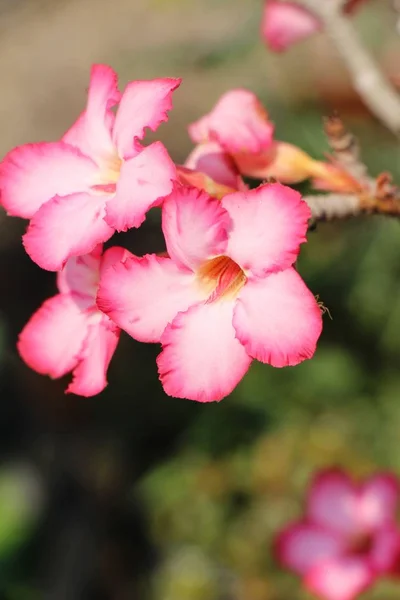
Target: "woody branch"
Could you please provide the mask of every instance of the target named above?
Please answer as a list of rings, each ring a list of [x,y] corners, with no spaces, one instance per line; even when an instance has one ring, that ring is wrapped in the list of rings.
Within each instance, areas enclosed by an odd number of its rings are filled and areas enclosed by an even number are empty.
[[[326,31],[332,40],[338,52],[341,56],[350,74],[354,86],[366,105],[371,111],[391,132],[400,137],[400,98],[390,83],[385,77],[377,63],[364,46],[350,20],[343,15],[342,11],[344,0],[297,0],[299,4],[317,16],[322,22]]]

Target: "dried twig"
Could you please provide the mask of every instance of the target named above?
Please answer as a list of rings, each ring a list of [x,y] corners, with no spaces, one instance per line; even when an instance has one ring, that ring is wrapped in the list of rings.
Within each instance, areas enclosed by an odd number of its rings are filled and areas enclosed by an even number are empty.
[[[369,176],[367,167],[363,162],[361,158],[360,148],[357,139],[351,132],[347,130],[339,116],[334,114],[324,119],[324,128],[332,154],[331,158],[336,165],[342,168],[348,173],[364,187],[370,187],[373,181]]]
[[[338,193],[310,195],[303,197],[311,209],[312,217],[312,223],[323,221],[341,220],[366,214],[378,214],[400,218],[400,189],[392,184],[390,176],[384,173],[377,178],[374,194],[367,191],[357,194],[342,194]]]
[[[313,223],[321,221],[341,220],[360,215],[362,211],[360,205],[360,199],[355,195],[334,194],[321,194],[305,196],[302,199],[307,203],[311,210]]]
[[[369,175],[367,166],[363,163],[358,142],[354,135],[346,129],[339,116],[336,114],[324,119],[324,128],[332,154],[330,158],[333,164],[350,177],[350,183],[349,187],[333,193],[306,196],[304,199],[310,207],[312,215],[312,224],[321,221],[327,221],[352,217],[364,214],[380,214],[400,218],[400,188],[393,183],[391,173],[381,173],[378,177],[374,178]]]

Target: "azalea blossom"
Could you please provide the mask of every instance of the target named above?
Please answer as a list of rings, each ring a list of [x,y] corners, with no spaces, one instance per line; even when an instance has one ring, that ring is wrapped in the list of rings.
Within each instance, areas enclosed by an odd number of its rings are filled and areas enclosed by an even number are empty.
[[[129,82],[122,95],[118,90],[116,73],[106,65],[94,65],[92,69],[86,109],[60,141],[24,145],[16,148],[7,155],[0,166],[1,202],[9,214],[31,219],[27,232],[23,238],[24,246],[33,260],[44,269],[59,270],[69,257],[90,253],[96,245],[109,239],[114,232],[140,226],[149,208],[159,204],[171,191],[176,175],[175,167],[162,143],[155,142],[144,148],[140,143],[147,127],[154,131],[167,117],[167,112],[172,106],[172,92],[180,83],[180,79],[161,79]],[[112,109],[118,106],[116,113]]]
[[[119,326],[139,341],[162,343],[162,351],[157,360],[160,378],[166,393],[172,396],[206,402],[220,400],[231,392],[247,371],[253,358],[277,367],[297,364],[313,355],[322,326],[321,312],[316,300],[292,265],[298,256],[300,243],[304,243],[310,211],[298,192],[279,184],[267,184],[253,190],[229,194],[219,201],[202,191],[186,186],[177,187],[163,205],[162,224],[168,256],[148,255],[140,258],[132,256],[113,266],[102,275],[98,295],[98,306]]]
[[[293,45],[307,38],[321,29],[322,25],[316,17],[299,3],[279,0],[265,0],[261,28],[262,38],[271,50],[278,52],[285,51]],[[363,0],[348,0],[344,5],[344,12],[351,13]],[[319,0],[322,2],[328,2],[331,0]]]
[[[127,253],[123,248],[115,247],[108,249],[102,257],[102,249],[100,244],[88,255],[70,258],[62,271],[57,274],[57,284],[59,293],[45,301],[41,307],[34,313],[20,334],[18,342],[19,353],[28,366],[39,373],[57,379],[72,371],[73,379],[66,391],[83,396],[91,396],[99,393],[107,386],[106,372],[118,342],[120,330],[107,316],[98,310],[95,300],[99,281],[100,273],[107,269],[114,261],[122,260]]]
[[[330,470],[319,473],[311,485],[308,497],[305,518],[290,525],[279,534],[277,541],[277,556],[282,564],[301,576],[307,589],[326,600],[352,600],[369,587],[380,577],[393,573],[398,569],[400,554],[400,531],[396,523],[396,513],[399,501],[399,482],[394,476],[382,473],[372,476],[363,483],[355,483],[342,470]]]

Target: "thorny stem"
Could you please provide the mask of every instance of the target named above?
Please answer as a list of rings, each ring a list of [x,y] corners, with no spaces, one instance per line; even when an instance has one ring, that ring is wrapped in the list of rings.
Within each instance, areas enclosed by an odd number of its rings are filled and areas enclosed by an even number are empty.
[[[343,15],[341,9],[343,4],[342,0],[296,0],[300,4],[320,18],[326,31],[331,38],[347,67],[352,79],[355,88],[367,106],[394,135],[400,136],[400,99],[395,90],[380,70],[379,66],[363,45],[350,20]]]

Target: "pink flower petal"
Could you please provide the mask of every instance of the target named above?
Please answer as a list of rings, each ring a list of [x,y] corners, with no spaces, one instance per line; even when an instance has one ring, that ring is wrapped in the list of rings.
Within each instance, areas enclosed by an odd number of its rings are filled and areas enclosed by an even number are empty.
[[[177,166],[177,174],[179,183],[185,186],[194,187],[209,194],[210,196],[220,200],[225,196],[237,190],[216,182],[204,173],[187,168],[183,166]],[[240,187],[246,190],[247,188],[243,181]]]
[[[73,380],[66,390],[67,393],[71,393],[86,397],[92,396],[100,393],[106,387],[107,383],[106,375],[109,364],[118,344],[120,331],[106,316],[98,323],[90,325],[87,337],[79,357],[79,363],[73,371]]]
[[[42,206],[31,221],[27,231],[23,238],[25,249],[34,262],[44,269],[51,270],[60,270],[69,258],[76,255],[81,255],[91,252],[96,245],[109,239],[115,231],[107,225],[103,219],[106,196],[95,196],[82,193],[63,197],[56,197]]]
[[[357,487],[343,471],[336,470],[331,470],[323,471],[317,475],[312,484],[310,489],[308,503],[308,518],[317,524],[330,530],[349,536],[360,533],[360,526],[358,516],[358,508],[357,497],[358,491]]]
[[[340,556],[343,552],[345,548],[345,542],[337,535],[312,524],[304,523],[296,523],[288,527],[278,535],[276,548],[277,556],[280,562],[288,568],[301,575],[305,574],[313,567],[322,561]]]
[[[57,275],[57,285],[60,292],[64,294],[71,293],[75,293],[81,297],[86,298],[94,305],[99,279],[99,274],[102,252],[102,244],[99,244],[91,253],[84,255],[72,257],[67,261],[63,269]]]
[[[162,212],[162,226],[168,253],[175,262],[188,268],[194,270],[206,260],[225,252],[227,241],[228,232],[231,226],[231,220],[228,214],[222,207],[220,202],[206,193],[188,186],[182,186],[176,188],[169,198],[164,202]]]
[[[320,29],[321,25],[317,18],[298,4],[291,2],[283,2],[279,0],[266,0],[265,2],[261,29],[262,37],[271,50],[278,52],[285,51],[292,45],[305,39]],[[322,2],[328,0],[321,0]]]
[[[204,402],[219,401],[232,391],[248,370],[251,360],[236,338],[232,324],[233,302],[225,300],[193,306],[186,311],[178,314],[171,324],[166,327],[161,339],[163,349],[157,360],[160,378],[165,391],[170,396]]]
[[[369,529],[374,529],[396,522],[396,512],[399,502],[399,481],[394,475],[382,473],[371,477],[362,487],[360,494],[358,514],[360,520],[365,527]]]
[[[47,300],[43,304],[32,316],[20,334],[18,342],[18,350],[22,358],[30,368],[42,374],[48,375],[53,378],[58,378],[72,370],[76,365],[88,331],[87,315],[83,313],[79,302],[70,295],[59,294]]]
[[[105,313],[119,326],[132,336],[140,341],[149,342],[158,342],[167,324],[171,322],[179,311],[185,310],[191,305],[202,299],[201,289],[195,285],[194,277],[191,273],[182,271],[171,259],[154,255],[148,255],[141,258],[132,256],[108,269],[102,275],[97,300],[99,308]]]
[[[299,275],[294,269],[291,268],[276,274],[272,274],[264,279],[248,280],[240,292],[235,309],[233,322],[237,336],[251,357],[276,367],[293,366],[313,356],[322,327],[321,312],[314,297],[308,289]]]
[[[377,531],[374,535],[373,545],[369,557],[370,565],[376,573],[392,574],[398,572],[400,561],[400,530],[393,526],[388,526]]]
[[[154,206],[158,206],[167,195],[171,193],[173,186],[173,182],[176,178],[176,169],[165,148],[161,142],[155,142],[143,150],[133,158],[123,162],[116,190],[116,195],[107,202],[106,213],[106,220],[109,225],[118,231],[125,231],[132,227],[139,227],[145,219],[146,212]]]
[[[210,113],[189,126],[189,133],[193,141],[197,143],[203,143],[209,141],[216,141],[229,153],[244,151],[255,153],[261,152],[269,147],[273,140],[274,128],[258,98],[250,91],[243,89],[236,89],[228,92],[222,96]]]
[[[64,141],[80,149],[83,153],[100,160],[115,155],[115,150],[111,134],[115,115],[109,110],[119,102],[121,95],[118,89],[117,75],[110,66],[98,64],[92,66],[86,109],[71,128],[67,131],[63,138]]]
[[[128,250],[122,247],[114,246],[107,249],[104,253],[102,257],[100,271],[100,277],[108,269],[116,264],[125,260],[128,258],[134,256]]]
[[[134,81],[128,84],[121,98],[114,126],[113,138],[121,158],[130,158],[134,147],[134,139],[143,139],[146,126],[154,132],[160,124],[168,119],[167,113],[172,107],[172,92],[181,84],[181,79],[172,79],[166,78],[147,81]]]
[[[310,210],[297,191],[281,184],[277,183],[264,185],[244,193],[240,192],[226,196],[222,201],[222,205],[228,212],[233,221],[234,226],[229,238],[227,253],[242,269],[247,270],[257,276],[286,269],[294,263],[299,252],[299,245],[306,241],[306,233],[309,219],[311,215]]]
[[[96,165],[88,158],[84,156],[76,149],[62,142],[52,143],[28,144],[13,149],[4,159],[0,166],[1,203],[10,215],[31,218],[41,206],[56,195],[63,196],[73,193],[88,190],[97,170]]]
[[[216,182],[234,190],[244,190],[245,186],[241,178],[237,167],[230,154],[224,151],[218,143],[214,142],[210,142],[197,145],[185,161],[185,167],[204,173]]]
[[[307,589],[327,600],[354,600],[363,591],[373,584],[374,580],[374,576],[366,561],[356,558],[337,558],[339,559],[328,560],[312,569],[306,576],[305,583]]]

